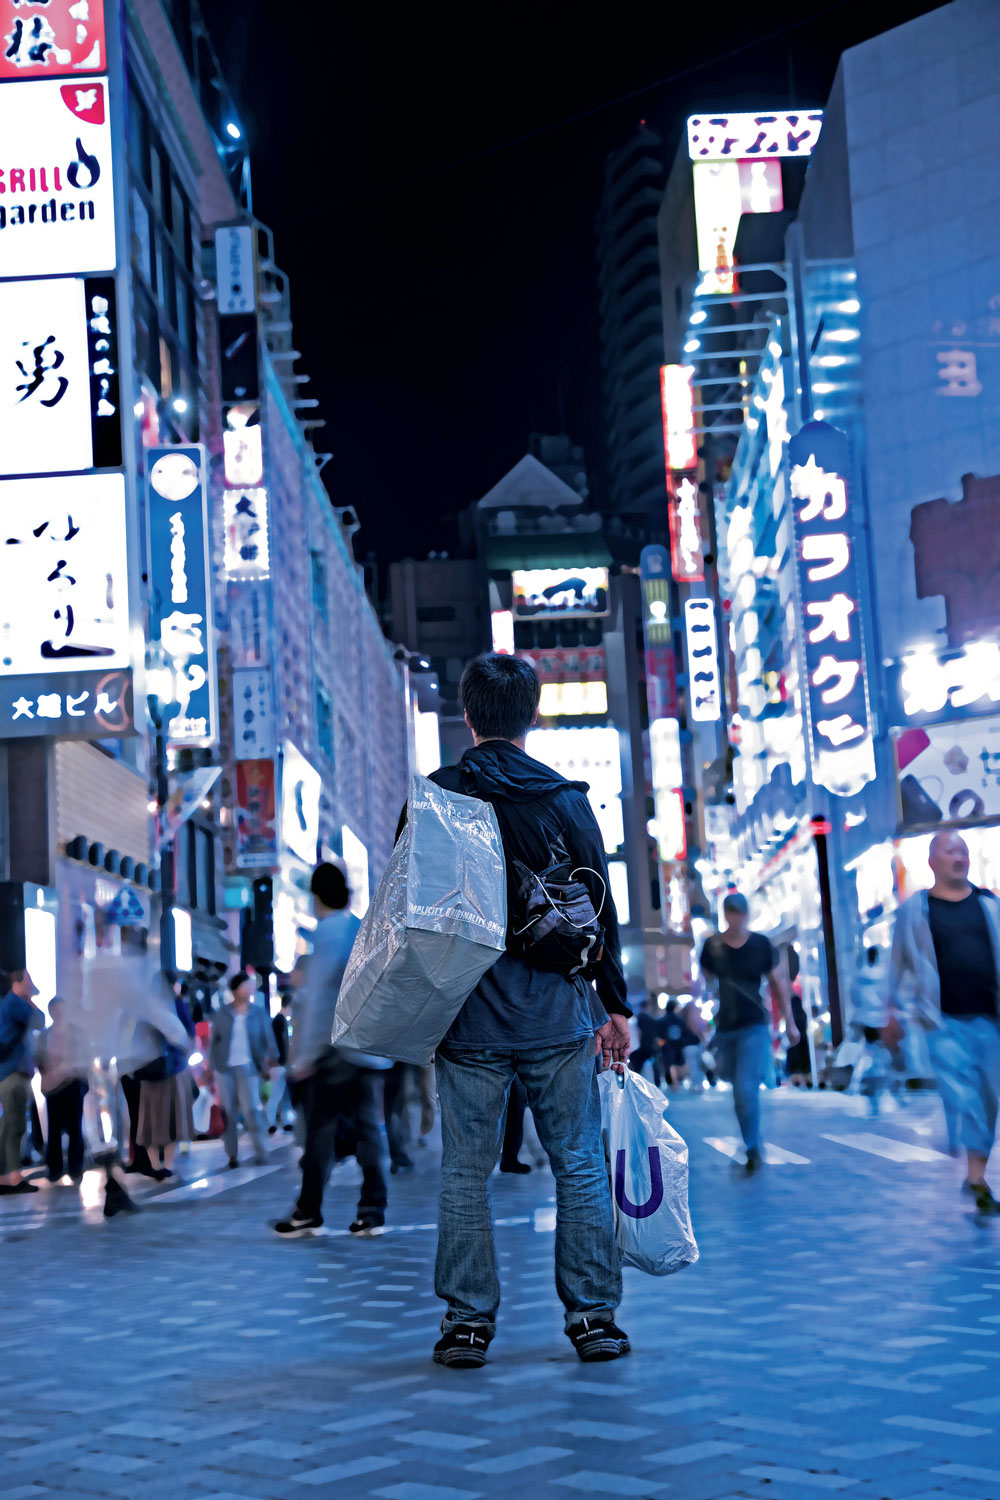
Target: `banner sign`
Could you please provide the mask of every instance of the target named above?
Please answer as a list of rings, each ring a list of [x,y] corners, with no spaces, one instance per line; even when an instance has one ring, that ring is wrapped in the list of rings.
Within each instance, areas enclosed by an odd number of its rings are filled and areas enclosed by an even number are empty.
[[[275,785],[275,764],[273,759],[257,759],[236,762],[237,793],[236,822],[236,864],[241,869],[271,870],[277,866],[278,856]]]
[[[7,147],[0,173],[0,279],[113,271],[116,261],[111,133],[107,81],[98,77],[67,83],[41,80],[31,88],[0,88],[0,138]]]
[[[107,66],[104,20],[104,0],[0,0],[0,79],[30,80],[105,71]]]
[[[156,847],[161,850],[175,839],[178,832],[193,815],[201,803],[208,795],[221,775],[221,767],[200,767],[186,774],[174,775],[174,788],[161,814]]]
[[[103,278],[67,278],[0,283],[0,476],[80,471],[98,467],[120,467],[122,459],[113,279]]]
[[[1000,643],[994,640],[969,641],[963,648],[940,650],[930,647],[912,652],[886,669],[889,723],[900,726],[966,719],[996,712],[1000,701]]]
[[[516,571],[512,574],[513,596],[513,611],[515,618],[549,618],[603,616],[609,612],[608,595],[609,577],[607,568],[588,567],[576,569],[568,567],[563,569],[541,569]]]
[[[850,471],[850,449],[846,435],[826,422],[808,422],[789,444],[790,488],[793,503],[797,586],[807,682],[806,698],[812,741],[812,779],[835,794],[851,795],[875,777],[873,740],[868,702],[860,612],[860,593],[854,547],[854,522],[847,478]]]
[[[250,580],[267,578],[269,571],[267,492],[262,488],[225,490],[223,498],[225,535],[224,565],[227,578],[231,580]]]
[[[57,674],[0,677],[0,738],[80,736],[89,739],[117,738],[135,733],[132,674],[128,668],[104,670],[61,672]]]
[[[822,127],[823,113],[819,110],[812,111],[741,113],[690,116],[687,121],[689,156],[695,161],[809,156],[815,147]]]
[[[208,746],[217,739],[216,682],[209,566],[204,446],[194,445],[187,447],[156,447],[147,449],[150,544],[150,578],[153,597],[150,618],[150,639],[159,641],[179,680],[179,708],[168,729],[171,745]]]
[[[722,717],[722,703],[715,601],[707,596],[686,599],[684,610],[689,685],[688,694],[688,715],[693,722],[716,722]]]
[[[283,748],[281,791],[281,829],[282,845],[311,867],[315,864],[319,834],[319,807],[322,783],[320,774],[291,742],[285,741]]]
[[[215,236],[218,301],[218,312],[220,316],[251,313],[256,309],[253,232],[249,225],[228,225],[216,229]]]
[[[908,830],[917,827],[932,829],[937,825],[1000,816],[1000,717],[995,715],[988,719],[905,729],[894,738],[898,773],[901,825]]]
[[[668,487],[668,518],[671,549],[671,568],[674,579],[679,583],[703,582],[704,578],[704,557],[699,500],[699,491],[696,474],[676,474]]]
[[[235,667],[263,666],[268,664],[268,643],[266,602],[262,587],[244,584],[231,586],[228,592],[230,654]]]
[[[270,673],[268,669],[243,668],[233,671],[234,738],[236,758],[254,759],[273,756],[276,752],[275,725]]]

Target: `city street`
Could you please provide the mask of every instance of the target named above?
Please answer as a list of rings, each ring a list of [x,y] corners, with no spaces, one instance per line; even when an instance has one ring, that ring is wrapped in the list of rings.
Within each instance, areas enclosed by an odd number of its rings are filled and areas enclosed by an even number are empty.
[[[267,1225],[293,1202],[295,1148],[278,1135],[271,1165],[226,1173],[220,1144],[197,1146],[184,1164],[187,1185],[152,1191],[141,1214],[107,1223],[66,1187],[0,1205],[4,1279],[1,1500],[51,1495],[139,1500],[284,1500],[296,1496],[378,1496],[385,1500],[475,1500],[475,1496],[592,1494],[713,1500],[799,1500],[842,1493],[859,1500],[994,1500],[1000,1496],[1000,1220],[978,1222],[960,1195],[961,1167],[945,1155],[938,1100],[925,1097],[872,1121],[860,1099],[770,1095],[771,1164],[750,1180],[734,1167],[735,1131],[727,1095],[677,1098],[670,1116],[691,1144],[693,1209],[701,1262],[663,1283],[628,1270],[622,1318],[635,1352],[620,1364],[581,1367],[564,1338],[552,1279],[553,1181],[546,1169],[493,1182],[506,1302],[487,1368],[464,1373],[431,1364],[439,1307],[432,1291],[437,1149],[421,1150],[416,1173],[392,1180],[387,1232],[361,1241],[345,1232],[354,1208],[354,1163],[339,1168],[326,1196],[327,1232],[313,1240],[279,1243]]]

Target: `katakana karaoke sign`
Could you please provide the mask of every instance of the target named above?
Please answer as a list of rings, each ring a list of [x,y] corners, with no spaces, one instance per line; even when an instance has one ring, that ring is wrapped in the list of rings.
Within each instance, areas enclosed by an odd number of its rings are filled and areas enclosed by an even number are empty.
[[[812,750],[812,779],[835,794],[852,795],[875,776],[873,740],[866,681],[854,520],[848,478],[852,461],[847,435],[824,421],[808,422],[789,443],[790,489],[793,504],[797,581]]]

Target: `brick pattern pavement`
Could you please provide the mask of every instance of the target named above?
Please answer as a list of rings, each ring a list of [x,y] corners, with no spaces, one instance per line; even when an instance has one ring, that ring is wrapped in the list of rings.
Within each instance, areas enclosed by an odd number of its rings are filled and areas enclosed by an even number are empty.
[[[692,1205],[703,1256],[697,1266],[662,1282],[628,1270],[622,1320],[634,1339],[634,1355],[615,1365],[581,1367],[564,1337],[552,1280],[553,1181],[547,1171],[494,1180],[505,1297],[498,1337],[483,1371],[441,1370],[428,1360],[440,1313],[431,1286],[436,1159],[426,1151],[413,1177],[392,1179],[389,1232],[360,1242],[346,1234],[355,1199],[353,1166],[336,1173],[328,1195],[329,1235],[281,1244],[266,1226],[293,1201],[293,1151],[283,1145],[268,1168],[228,1174],[214,1145],[187,1166],[200,1185],[166,1191],[138,1217],[106,1223],[65,1189],[0,1203],[0,1500],[123,1496],[131,1500],[291,1500],[298,1496],[430,1500],[583,1494],[693,1500],[1000,1500],[1000,1220],[980,1225],[957,1194],[962,1170],[943,1156],[933,1100],[871,1122],[858,1101],[781,1095],[770,1102],[775,1161],[759,1179],[742,1177],[731,1159],[733,1128],[727,1098],[680,1096],[671,1117],[692,1146]]]

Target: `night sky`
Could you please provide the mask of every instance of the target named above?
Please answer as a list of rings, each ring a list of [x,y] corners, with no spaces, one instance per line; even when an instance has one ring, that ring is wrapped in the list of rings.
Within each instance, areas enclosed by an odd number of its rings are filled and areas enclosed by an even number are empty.
[[[707,108],[823,105],[842,49],[938,6],[890,0],[690,6],[703,23],[678,21],[679,5],[612,6],[370,7],[264,0],[201,0],[251,147],[255,212],[274,229],[278,262],[290,277],[296,345],[327,426],[316,433],[316,447],[336,454],[323,475],[337,505],[355,505],[362,524],[356,553],[376,551],[381,563],[457,545],[453,516],[491,487],[526,450],[531,431],[568,431],[586,450],[594,498],[601,499],[603,460],[595,243],[603,160],[643,119],[664,135],[670,161],[688,113]]]

